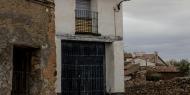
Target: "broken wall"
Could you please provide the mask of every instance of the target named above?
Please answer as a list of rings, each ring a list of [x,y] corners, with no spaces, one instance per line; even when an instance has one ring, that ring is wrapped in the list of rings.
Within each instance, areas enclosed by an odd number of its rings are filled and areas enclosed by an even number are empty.
[[[30,95],[55,95],[55,85],[54,85],[56,78],[55,80],[56,73],[55,69],[56,65],[55,56],[55,43],[54,39],[55,35],[54,12],[54,5],[53,0],[50,1],[48,0],[0,0],[0,95],[11,95],[12,85],[12,77],[13,65],[12,61],[13,53],[13,48],[15,45],[18,46],[25,46],[38,49],[34,55],[33,53],[32,62],[32,69]]]

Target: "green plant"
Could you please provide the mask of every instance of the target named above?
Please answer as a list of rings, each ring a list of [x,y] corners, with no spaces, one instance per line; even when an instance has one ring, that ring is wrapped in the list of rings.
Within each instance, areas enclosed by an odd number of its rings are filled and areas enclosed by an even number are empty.
[[[179,71],[184,75],[189,75],[190,73],[190,63],[187,59],[183,59],[179,61],[174,60],[170,60],[170,64],[176,66]]]

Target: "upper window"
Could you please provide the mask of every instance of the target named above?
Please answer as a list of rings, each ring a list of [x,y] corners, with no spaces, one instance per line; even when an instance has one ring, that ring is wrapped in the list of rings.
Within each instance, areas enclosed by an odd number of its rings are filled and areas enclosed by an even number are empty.
[[[91,0],[76,0],[76,10],[91,10]]]
[[[76,0],[76,6],[75,15],[76,27],[75,25],[76,30],[76,34],[94,34],[99,35],[98,32],[98,13],[94,11],[91,10],[91,4],[95,4],[91,2],[93,1],[91,0]]]

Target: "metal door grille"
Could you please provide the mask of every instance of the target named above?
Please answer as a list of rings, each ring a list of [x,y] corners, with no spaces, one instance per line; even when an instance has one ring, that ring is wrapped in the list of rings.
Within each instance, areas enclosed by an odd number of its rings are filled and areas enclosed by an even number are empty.
[[[105,90],[104,81],[104,63],[105,47],[103,43],[99,43],[79,42],[69,42],[63,41],[62,44],[62,95],[104,95]]]
[[[26,49],[20,48],[14,48],[13,57],[13,73],[12,88],[12,95],[29,95],[30,89],[29,91],[30,87],[29,87],[30,85],[30,76],[31,60],[31,52]]]

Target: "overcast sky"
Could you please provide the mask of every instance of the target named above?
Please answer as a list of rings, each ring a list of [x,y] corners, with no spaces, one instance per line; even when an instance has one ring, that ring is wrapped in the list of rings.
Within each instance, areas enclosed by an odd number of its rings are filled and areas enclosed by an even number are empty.
[[[190,58],[190,0],[131,0],[131,1],[124,3],[124,32],[125,50],[129,52],[137,51],[138,52],[144,51],[147,52],[151,52],[158,51],[160,55],[163,59],[172,59],[174,58],[179,59],[186,58]]]

